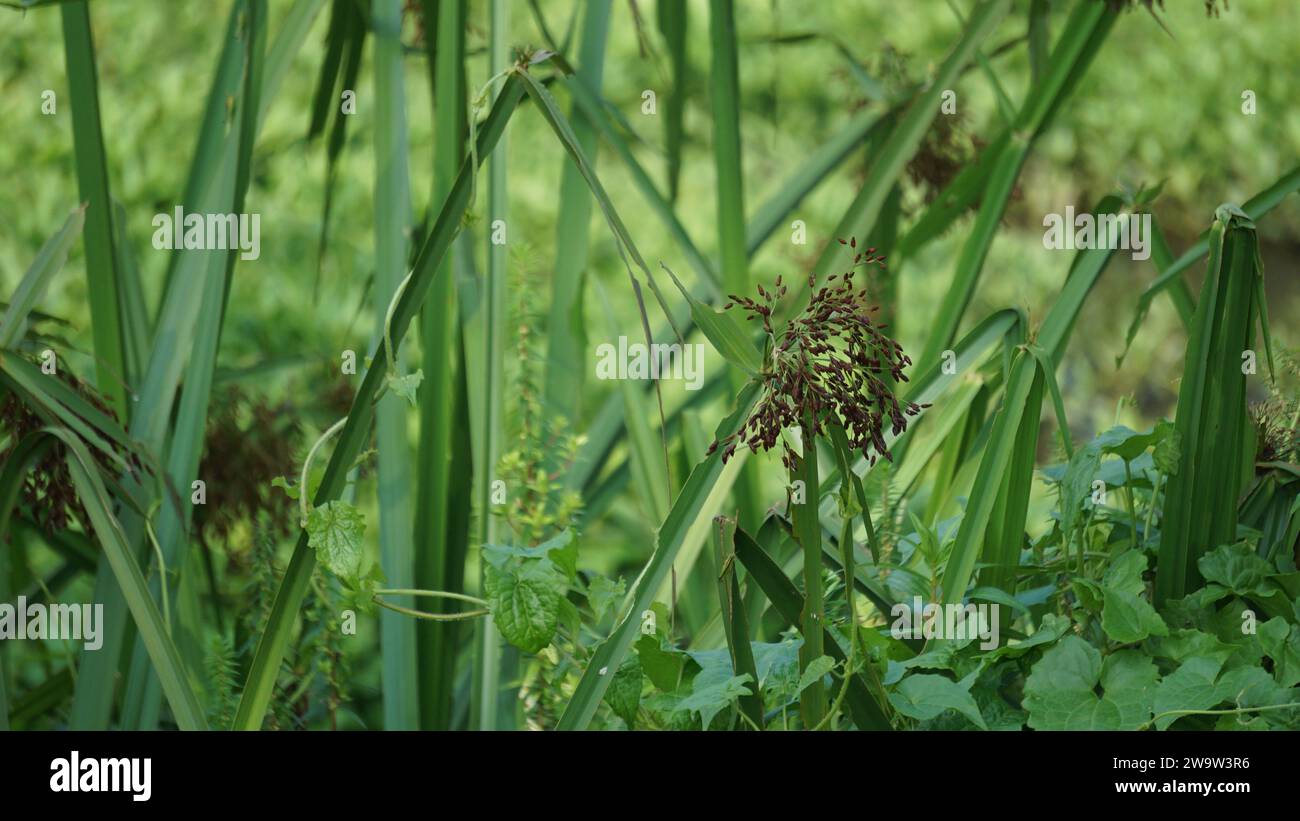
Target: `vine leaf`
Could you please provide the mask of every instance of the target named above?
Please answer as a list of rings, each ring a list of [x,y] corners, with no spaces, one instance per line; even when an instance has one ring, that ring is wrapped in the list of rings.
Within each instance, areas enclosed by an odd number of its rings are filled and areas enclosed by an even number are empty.
[[[308,545],[316,551],[317,557],[331,572],[343,579],[354,580],[359,576],[362,554],[362,544],[365,528],[364,517],[354,506],[342,501],[335,500],[313,508],[307,520]]]
[[[495,625],[505,639],[525,653],[536,654],[551,643],[558,627],[562,596],[566,586],[564,578],[551,561],[545,558],[525,559],[515,556],[495,564],[489,561],[485,578],[485,589]]]
[[[421,368],[412,373],[399,376],[395,374],[388,374],[387,379],[388,388],[395,394],[407,400],[412,407],[418,407],[416,392],[423,380],[423,372]]]
[[[605,695],[604,700],[616,715],[623,719],[629,729],[635,729],[636,716],[639,708],[643,684],[643,674],[638,656],[631,653],[616,673]]]

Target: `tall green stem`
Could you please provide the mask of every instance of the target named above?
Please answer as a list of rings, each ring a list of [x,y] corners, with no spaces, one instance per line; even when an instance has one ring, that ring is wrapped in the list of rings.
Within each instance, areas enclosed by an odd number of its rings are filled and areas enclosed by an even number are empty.
[[[804,640],[799,652],[801,674],[814,661],[824,654],[823,630],[825,622],[822,576],[821,525],[818,514],[818,497],[819,479],[817,447],[811,415],[806,415],[801,429],[803,454],[799,461],[795,475],[793,510],[795,534],[802,549],[805,599],[801,620],[801,630]],[[800,712],[805,727],[812,728],[819,725],[826,713],[827,699],[824,683],[820,679],[807,687],[800,695]]]

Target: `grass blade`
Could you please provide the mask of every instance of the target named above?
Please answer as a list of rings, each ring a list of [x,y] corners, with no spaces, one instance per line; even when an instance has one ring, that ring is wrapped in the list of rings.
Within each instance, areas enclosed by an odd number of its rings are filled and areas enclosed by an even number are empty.
[[[881,207],[905,166],[918,149],[939,107],[943,90],[950,87],[983,41],[991,34],[1007,11],[1008,3],[1003,0],[985,0],[971,14],[962,37],[939,68],[926,91],[915,99],[874,160],[862,188],[835,230],[835,237],[868,236],[873,229]],[[813,269],[819,282],[825,278],[836,258],[838,244],[829,242]]]
[[[1035,140],[1085,72],[1114,22],[1117,13],[1103,4],[1079,2],[1061,38],[1053,52],[1048,72],[1027,98],[1017,118],[1009,141],[993,162],[974,227],[961,251],[950,287],[946,292],[918,363],[923,369],[936,362],[958,333],[961,319],[973,295],[987,255],[1017,180]]]
[[[107,163],[101,131],[96,64],[87,0],[77,0],[61,6],[79,192],[87,207],[85,230],[87,280],[98,387],[121,419],[129,419],[124,380],[126,372],[119,312],[119,281],[112,223],[112,202],[109,186]]]
[[[113,504],[100,478],[94,462],[84,445],[72,434],[63,429],[47,428],[45,432],[59,439],[68,452],[68,464],[73,479],[99,541],[121,589],[132,617],[146,646],[178,726],[183,730],[207,728],[203,712],[185,674],[180,658],[149,592],[139,567],[133,558],[131,545],[112,511]]]
[[[60,229],[43,244],[35,259],[20,281],[0,322],[0,348],[13,348],[26,329],[28,316],[42,298],[49,283],[66,261],[69,252],[82,230],[86,208],[84,205],[73,210]]]
[[[668,201],[673,204],[677,201],[684,136],[684,116],[688,67],[686,46],[689,16],[689,10],[683,0],[660,0],[656,5],[657,25],[665,41],[672,74],[671,87],[664,104],[665,108],[664,118],[666,157],[666,176],[668,184]]]
[[[612,672],[618,669],[639,632],[640,626],[639,614],[648,608],[667,577],[674,559],[694,530],[699,536],[701,527],[707,528],[710,509],[719,505],[729,489],[745,452],[740,450],[724,472],[721,460],[722,450],[718,449],[695,467],[656,535],[656,546],[653,554],[639,575],[632,594],[632,606],[610,636],[594,652],[578,684],[557,725],[557,729],[574,730],[586,728],[594,715],[613,677]],[[737,431],[757,402],[760,393],[755,385],[750,385],[736,400],[736,407],[715,431],[715,442]]]
[[[735,564],[735,521],[724,517],[714,519],[713,541],[717,568],[721,568],[721,573],[716,576],[716,584],[724,630],[734,675],[749,675],[753,686],[751,694],[739,697],[740,706],[754,726],[764,727],[764,703],[750,640],[750,636]]]
[[[372,5],[372,24],[374,32],[375,126],[375,345],[382,338],[385,313],[406,272],[408,229],[411,221],[401,32],[402,9],[400,0],[376,0]],[[381,398],[375,411],[376,419],[380,562],[387,587],[405,589],[416,586],[411,526],[413,514],[410,486],[406,401],[392,392]],[[384,610],[380,615],[384,720],[385,729],[416,729],[420,726],[417,687],[415,621],[396,612]],[[411,597],[393,597],[398,606],[415,607]],[[405,373],[400,353],[394,357],[396,372]]]
[[[716,207],[721,278],[724,293],[749,295],[748,253],[746,243],[740,112],[741,92],[738,73],[738,53],[733,0],[709,0],[709,21],[711,52],[711,95],[713,119],[713,137],[716,178]],[[738,526],[754,528],[760,523],[762,514],[760,476],[752,463],[737,480],[735,495],[738,512]],[[727,378],[731,391],[739,393],[750,375],[730,367]]]
[[[736,556],[779,614],[790,624],[798,624],[804,608],[804,600],[797,588],[763,549],[744,530],[736,529],[734,542]],[[849,677],[847,700],[855,725],[862,730],[891,730],[891,725],[861,674],[855,674]],[[843,663],[846,657],[836,638],[830,631],[823,628],[824,651],[838,662]]]
[[[1042,391],[1037,358],[1029,352],[1020,352],[1012,364],[1002,406],[995,416],[992,427],[950,558],[942,579],[942,603],[960,602],[973,575],[976,564],[986,544],[986,530],[1002,487],[1002,481],[1013,458],[1024,418],[1036,419],[1041,411]],[[1094,249],[1077,253],[1065,285],[1037,333],[1037,345],[1051,354],[1053,362],[1059,363],[1067,340],[1088,293],[1114,252],[1107,249]],[[1119,205],[1117,197],[1102,198],[1094,213],[1108,213]],[[1015,541],[1018,549],[1020,543],[1018,534]],[[1022,475],[1017,481],[1026,481]]]
[[[478,546],[497,543],[498,523],[491,504],[493,478],[502,450],[503,424],[501,407],[504,395],[505,331],[508,320],[507,242],[497,242],[489,234],[486,247],[487,270],[478,310],[472,326],[478,330],[481,358],[473,371],[482,377],[471,381],[471,433],[475,433],[473,450],[474,502],[477,512],[474,540]],[[476,666],[475,691],[471,703],[479,708],[473,726],[483,729],[508,729],[508,711],[499,709],[502,641],[490,614],[475,625]],[[488,160],[488,225],[509,224],[506,135],[502,136],[494,156]],[[510,60],[508,37],[510,10],[508,0],[492,0],[490,12],[490,70],[493,75],[507,68]],[[498,94],[503,81],[498,81],[493,91]]]
[[[1137,308],[1126,337],[1126,345],[1120,359],[1126,354],[1143,322],[1156,295],[1168,288],[1177,288],[1182,274],[1208,252],[1210,231],[1206,231],[1197,242],[1176,260],[1167,266],[1157,263],[1161,273],[1140,295]],[[1300,189],[1300,165],[1289,171],[1271,186],[1246,202],[1241,208],[1251,220],[1257,220],[1274,208],[1286,197]],[[1181,297],[1175,295],[1176,303],[1182,302]]]
[[[296,615],[310,583],[315,560],[304,531],[299,538],[272,607],[272,611],[254,657],[234,721],[234,729],[260,729],[272,694],[275,678],[286,652]],[[390,329],[394,346],[399,344],[429,292],[468,206],[472,175],[478,171],[465,162],[418,254],[407,285],[394,308]],[[368,439],[372,418],[371,403],[384,382],[389,352],[383,343],[376,350],[336,444],[314,500],[317,505],[338,498],[344,487],[346,474]],[[519,74],[510,74],[489,115],[478,130],[477,156],[481,161],[490,155],[524,92]]]
[[[1038,378],[1036,361],[1024,352],[1017,355],[1007,387],[1003,405],[995,417],[993,426],[948,563],[942,577],[941,602],[946,603],[960,602],[974,573],[976,563],[987,544],[986,533],[999,495],[1006,499],[1003,488],[1017,443],[1024,419],[1036,420],[1039,408],[1032,408],[1030,400],[1037,382],[1039,400],[1041,404],[1041,383]],[[1018,552],[1020,542],[1018,537],[1015,543]]]
[[[167,475],[171,487],[188,488],[197,476],[205,438],[209,401],[232,278],[238,254],[235,249],[210,254],[203,295],[204,310],[200,314],[171,439]],[[250,177],[264,61],[267,14],[265,0],[251,0],[245,6],[245,24],[240,34],[245,48],[236,130],[237,150],[230,212],[243,214]],[[159,700],[158,681],[150,674],[144,644],[137,642],[123,709],[124,724],[150,730],[156,725]],[[188,557],[184,551],[191,522],[191,506],[164,505],[158,530],[159,546],[167,569],[168,600],[176,601],[179,582]],[[182,648],[191,661],[202,659],[200,636],[182,637]],[[151,584],[151,594],[158,596],[163,572],[161,568]]]
[[[584,368],[582,360],[586,347],[586,334],[582,314],[583,286],[587,269],[591,205],[582,170],[573,163],[565,160],[561,176],[555,262],[548,329],[545,404],[550,410],[572,420],[579,419]],[[598,93],[601,87],[611,0],[588,0],[583,18],[577,78],[568,85],[573,86],[581,82]],[[595,129],[576,104],[570,122],[573,140],[591,168],[595,167],[597,142]]]
[[[454,371],[459,344],[457,289],[454,264],[458,251],[451,245],[434,279],[427,301],[423,303],[421,328],[424,381],[420,394],[420,429],[417,470],[417,496],[421,501],[415,512],[415,576],[417,588],[437,590],[461,589],[463,578],[452,580],[448,575],[449,546],[447,524],[450,514],[451,480],[450,476],[457,379]],[[435,69],[435,157],[431,203],[443,203],[444,212],[465,153],[467,83],[464,64],[466,5],[465,0],[453,0],[437,4],[437,55]],[[416,626],[421,729],[448,729],[450,725],[455,657],[455,625],[424,621]]]
[[[1158,564],[1153,598],[1156,606],[1198,588],[1202,579],[1196,562],[1205,552],[1236,539],[1243,460],[1255,456],[1245,452],[1244,443],[1249,421],[1246,408],[1246,378],[1242,365],[1243,352],[1254,347],[1257,317],[1268,341],[1268,330],[1258,298],[1263,278],[1254,223],[1239,208],[1221,205],[1210,229],[1208,271],[1194,317],[1174,424],[1182,442],[1178,472],[1169,477],[1163,510]]]

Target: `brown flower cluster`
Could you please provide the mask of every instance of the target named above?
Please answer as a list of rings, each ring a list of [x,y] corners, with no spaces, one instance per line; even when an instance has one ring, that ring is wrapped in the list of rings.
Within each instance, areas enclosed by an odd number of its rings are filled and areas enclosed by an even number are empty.
[[[269,484],[275,477],[293,472],[302,438],[301,428],[294,414],[296,409],[286,401],[272,406],[264,397],[248,393],[235,385],[213,397],[199,473],[205,480],[209,497],[207,504],[195,507],[196,531],[201,538],[207,531],[224,543],[241,521],[267,527],[278,536],[288,535],[295,521],[293,500]],[[324,402],[347,406],[345,397],[336,397],[332,386]],[[337,407],[329,412],[337,414]]]
[[[63,443],[55,441],[31,467],[23,479],[20,501],[28,508],[35,523],[51,534],[66,530],[76,521],[87,535],[93,535],[93,528],[72,480],[67,461],[67,450]],[[0,433],[8,437],[9,443],[0,453],[0,465],[5,463],[20,441],[49,424],[14,392],[8,392],[0,403]],[[91,385],[82,381],[64,369],[59,369],[57,377],[74,390],[79,396],[105,415],[117,421],[117,415]],[[111,470],[106,457],[96,448],[89,448],[91,455],[101,466]],[[123,452],[123,456],[133,468],[140,469],[140,461],[134,454]]]
[[[738,432],[711,446],[710,453],[721,445],[724,463],[742,442],[754,450],[770,450],[781,440],[784,449],[783,462],[790,471],[796,466],[795,454],[781,436],[783,430],[808,423],[813,436],[823,435],[828,424],[844,428],[850,447],[874,463],[878,457],[893,460],[885,439],[886,424],[895,436],[904,433],[910,417],[926,406],[898,400],[892,385],[908,381],[903,369],[912,362],[899,343],[885,333],[887,326],[872,319],[875,308],[867,308],[864,292],[854,287],[855,269],[876,264],[884,269],[884,258],[874,248],[858,251],[855,239],[839,240],[854,253],[852,267],[842,275],[832,275],[820,289],[811,274],[808,285],[813,292],[807,307],[778,334],[771,325],[775,305],[788,292],[778,276],[772,292],[758,285],[759,300],[733,295],[724,309],[744,308],[750,320],[760,320],[770,343],[771,356],[761,376],[764,391],[753,412]]]

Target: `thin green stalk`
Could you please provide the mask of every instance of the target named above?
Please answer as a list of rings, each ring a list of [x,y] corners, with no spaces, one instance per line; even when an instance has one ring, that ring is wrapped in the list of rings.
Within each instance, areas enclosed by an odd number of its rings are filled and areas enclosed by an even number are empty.
[[[1143,550],[1150,543],[1154,517],[1164,473],[1157,471],[1148,508],[1143,535]]]
[[[119,292],[118,257],[114,249],[112,206],[105,151],[102,138],[95,53],[87,0],[72,0],[61,5],[61,11],[72,118],[76,170],[80,197],[87,205],[85,224],[86,269],[97,382],[98,387],[120,419],[128,420],[130,408],[126,400],[124,344],[120,322],[121,298]]]
[[[808,416],[801,425],[802,455],[791,479],[796,483],[794,492],[803,494],[803,501],[792,500],[795,534],[800,544],[803,556],[804,604],[800,622],[804,642],[799,651],[801,675],[809,664],[824,654],[822,630],[825,624],[822,577],[821,525],[818,514],[818,497],[819,479],[817,445],[812,417]],[[820,723],[827,710],[825,686],[818,679],[800,693],[800,712],[805,727],[812,728]]]
[[[716,566],[721,571],[716,574],[716,586],[724,632],[734,675],[748,675],[750,694],[739,698],[741,716],[756,730],[761,730],[764,723],[764,701],[750,639],[750,633],[740,589],[735,557],[735,520],[725,517],[719,517],[714,520],[712,536]]]
[[[1125,483],[1125,497],[1133,535],[1132,540],[1133,547],[1138,547],[1138,521],[1136,511],[1131,470],[1129,461],[1124,459]]]
[[[508,284],[507,263],[509,216],[506,137],[502,136],[495,157],[487,161],[488,184],[487,201],[488,223],[486,250],[487,268],[479,312],[475,320],[480,332],[478,343],[482,359],[472,372],[477,378],[471,381],[471,427],[478,432],[473,445],[476,519],[475,537],[478,547],[496,542],[498,521],[492,510],[492,483],[501,450],[504,358]],[[502,640],[490,614],[476,625],[476,679],[471,704],[473,726],[483,729],[501,729],[498,702]],[[509,3],[505,0],[490,0],[490,70],[494,75],[509,68]],[[506,227],[505,241],[498,242],[493,233],[498,224]],[[493,94],[500,93],[504,78],[493,83]],[[484,589],[481,570],[478,589]]]
[[[770,556],[744,530],[736,529],[735,544],[736,557],[745,567],[753,584],[757,585],[786,623],[797,624],[804,607],[804,599],[793,583]],[[867,730],[889,730],[893,728],[881,707],[882,694],[874,694],[864,677],[859,673],[846,674],[849,684],[847,699],[849,711],[857,728]],[[847,656],[833,633],[823,627],[822,635],[826,653],[838,662],[845,663]]]
[[[421,323],[424,381],[420,394],[420,417],[415,524],[415,583],[421,588],[444,589],[463,586],[463,579],[450,578],[447,567],[451,487],[451,465],[457,381],[455,367],[459,346],[457,291],[454,263],[457,251],[450,247],[423,305]],[[434,178],[431,200],[435,207],[446,202],[465,153],[467,83],[464,64],[466,5],[464,0],[437,3],[435,86],[435,139]],[[418,689],[420,696],[420,725],[422,729],[449,729],[457,633],[448,625],[421,624],[417,627]]]
[[[709,0],[709,22],[711,49],[711,89],[714,154],[717,180],[716,197],[719,254],[722,288],[725,294],[750,294],[746,239],[740,112],[741,94],[739,79],[737,42],[733,0]],[[756,464],[749,464],[738,479],[735,492],[740,527],[756,528],[762,516],[760,473]],[[736,368],[728,368],[728,383],[732,392],[739,392],[748,377]]]
[[[439,622],[449,622],[469,620],[489,615],[490,611],[486,609],[450,614],[436,614],[396,605],[374,597],[373,602],[380,607],[395,613],[423,620]]]

